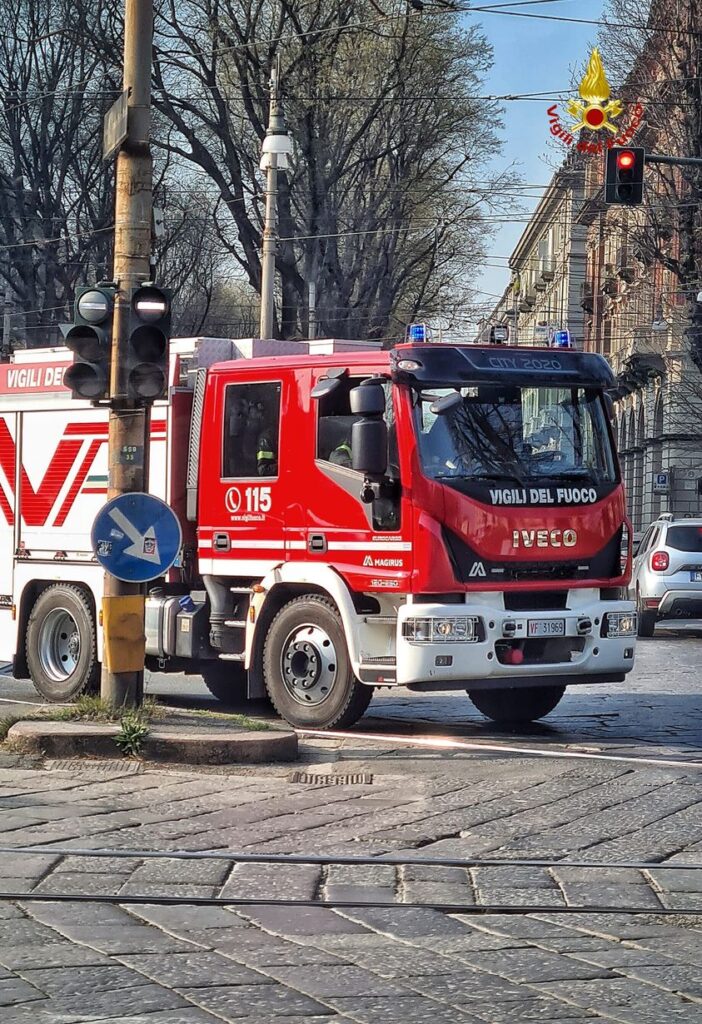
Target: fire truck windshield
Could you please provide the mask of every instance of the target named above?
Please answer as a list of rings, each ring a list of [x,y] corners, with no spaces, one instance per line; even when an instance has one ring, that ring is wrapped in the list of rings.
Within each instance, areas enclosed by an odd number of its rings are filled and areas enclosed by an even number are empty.
[[[581,482],[589,487],[605,487],[617,483],[617,471],[610,440],[605,407],[598,390],[573,387],[524,387],[482,384],[415,392],[415,421],[423,469],[426,475],[462,490],[470,490],[481,481],[532,484],[543,482]],[[454,403],[439,400],[448,395],[457,396]]]

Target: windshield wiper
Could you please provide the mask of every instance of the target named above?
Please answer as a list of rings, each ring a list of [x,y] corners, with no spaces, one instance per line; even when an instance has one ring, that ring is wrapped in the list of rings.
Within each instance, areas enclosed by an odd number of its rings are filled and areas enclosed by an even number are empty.
[[[470,474],[470,479],[485,480],[500,481],[498,480],[508,479],[516,481],[520,486],[524,487],[525,483],[524,479],[514,471],[498,471],[500,472],[488,473]]]

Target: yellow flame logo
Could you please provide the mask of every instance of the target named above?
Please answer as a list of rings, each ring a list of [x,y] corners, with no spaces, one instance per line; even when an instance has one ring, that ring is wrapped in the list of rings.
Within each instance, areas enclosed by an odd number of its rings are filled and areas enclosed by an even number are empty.
[[[609,99],[611,92],[610,86],[606,76],[598,48],[593,48],[586,72],[580,84],[579,93],[586,104],[596,104],[601,106]]]
[[[609,101],[611,91],[598,49],[594,48],[591,53],[586,72],[579,86],[579,93],[584,103],[571,99],[566,107],[569,114],[576,119],[570,130],[574,132],[584,128],[592,130],[605,129],[616,135],[618,130],[612,122],[622,113],[622,104],[619,100]]]

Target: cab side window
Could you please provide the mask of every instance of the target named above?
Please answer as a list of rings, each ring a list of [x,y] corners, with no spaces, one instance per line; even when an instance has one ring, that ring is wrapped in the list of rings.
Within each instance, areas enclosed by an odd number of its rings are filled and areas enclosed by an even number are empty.
[[[252,384],[235,384],[226,386],[224,410],[222,465],[222,479],[235,479],[265,476],[274,477],[278,475],[281,386],[280,381]]]
[[[352,468],[352,425],[360,417],[351,414],[349,394],[352,388],[358,386],[364,378],[356,378],[344,377],[334,391],[319,400],[318,436],[317,441],[317,459],[350,469]]]

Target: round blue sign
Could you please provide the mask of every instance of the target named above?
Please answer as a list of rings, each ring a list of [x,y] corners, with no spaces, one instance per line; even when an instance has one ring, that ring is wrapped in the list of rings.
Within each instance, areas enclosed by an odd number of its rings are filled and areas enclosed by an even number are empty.
[[[118,496],[104,506],[96,516],[91,535],[93,551],[99,563],[114,577],[125,582],[144,583],[161,577],[176,561],[182,542],[182,533],[179,521],[172,509],[163,501],[147,493],[135,492]]]

